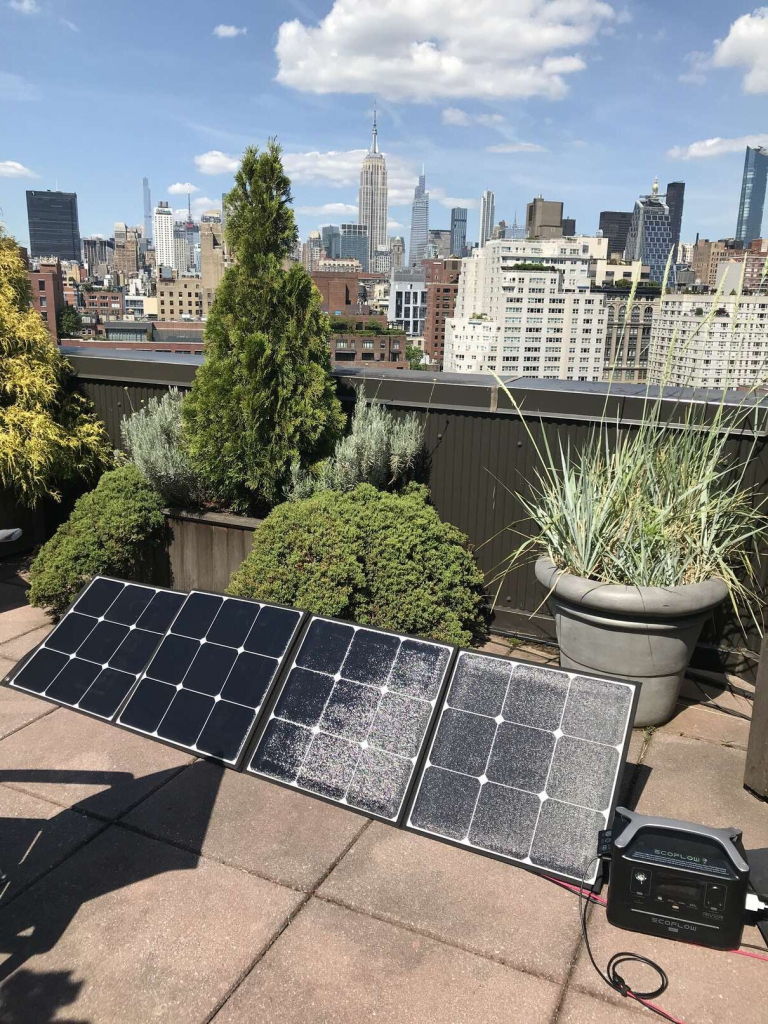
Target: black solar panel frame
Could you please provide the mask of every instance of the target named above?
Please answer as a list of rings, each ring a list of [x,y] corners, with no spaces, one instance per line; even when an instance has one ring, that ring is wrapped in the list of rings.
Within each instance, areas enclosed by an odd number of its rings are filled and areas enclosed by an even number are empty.
[[[297,639],[293,649],[286,658],[270,695],[269,704],[264,704],[254,733],[242,762],[242,772],[250,777],[276,785],[287,790],[361,816],[378,821],[395,828],[402,828],[407,818],[415,785],[420,776],[424,759],[431,745],[431,741],[460,649],[452,644],[413,634],[404,633],[350,620],[345,620],[331,616],[308,613],[300,635]],[[293,665],[293,660],[314,620],[326,621],[346,626],[352,626],[401,639],[410,639],[442,647],[450,651],[441,685],[436,697],[429,724],[424,733],[409,782],[406,788],[396,820],[339,801],[261,773],[249,770],[249,765],[265,732]]]
[[[258,731],[260,724],[272,702],[276,688],[286,672],[298,644],[303,637],[311,615],[304,610],[273,602],[254,598],[248,598],[195,588],[185,593],[187,599],[196,593],[217,598],[237,600],[292,612],[299,616],[292,639],[288,645],[282,659],[264,697],[239,753],[237,760],[233,763],[165,738],[148,733],[121,723],[119,718],[143,679],[152,660],[151,658],[130,693],[123,702],[110,723],[129,733],[192,755],[197,759],[209,761],[229,770],[243,772],[254,733]],[[166,637],[170,635],[174,624],[184,608],[186,600],[159,641],[155,654]]]
[[[13,685],[13,681],[37,652],[45,646],[46,637],[19,660],[11,671],[1,680],[0,684],[18,693],[22,693],[37,698],[58,708],[62,708],[93,720],[120,727],[117,718],[132,695],[144,673],[143,670],[134,680],[133,684],[111,717],[107,718],[69,704],[64,703],[23,687]],[[79,600],[96,580],[105,580],[121,584],[124,588],[130,586],[138,586],[158,592],[173,593],[186,598],[186,592],[176,589],[133,580],[128,580],[97,573],[82,586],[67,608],[61,614],[48,635],[50,636],[66,616],[74,610]],[[152,654],[147,661],[148,666],[168,630],[161,634],[157,634],[159,639]]]
[[[399,824],[400,828],[413,834],[440,842],[468,853],[479,855],[542,876],[555,878],[574,885],[574,876],[543,868],[472,845],[411,825],[410,820],[416,801],[428,758],[432,749],[446,703],[450,685],[461,654],[478,655],[514,666],[518,664],[565,673],[573,677],[579,676],[628,685],[633,691],[624,740],[618,762],[616,779],[608,812],[606,828],[610,827],[619,798],[628,757],[636,711],[642,685],[640,681],[621,679],[595,671],[581,671],[542,664],[524,659],[491,654],[480,650],[461,648],[455,655],[445,684],[440,706],[432,724],[431,730],[410,785]],[[585,887],[589,890],[599,878],[599,863],[595,870],[595,876],[586,880]]]

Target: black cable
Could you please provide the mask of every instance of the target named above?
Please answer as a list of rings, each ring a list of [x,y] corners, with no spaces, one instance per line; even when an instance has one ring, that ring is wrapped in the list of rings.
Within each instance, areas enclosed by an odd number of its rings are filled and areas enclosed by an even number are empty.
[[[606,974],[601,970],[594,957],[589,940],[587,925],[587,910],[590,900],[584,897],[587,874],[594,863],[601,858],[595,857],[586,866],[582,879],[579,894],[579,909],[582,935],[589,958],[596,972],[609,987],[623,996],[633,998],[641,1004],[664,1019],[678,1024],[678,1019],[645,1001],[656,998],[665,992],[670,982],[665,971],[651,959],[639,954],[624,951],[614,954],[609,960]],[[648,992],[639,992],[632,989],[617,969],[627,963],[641,963],[655,970],[660,980],[659,988]]]

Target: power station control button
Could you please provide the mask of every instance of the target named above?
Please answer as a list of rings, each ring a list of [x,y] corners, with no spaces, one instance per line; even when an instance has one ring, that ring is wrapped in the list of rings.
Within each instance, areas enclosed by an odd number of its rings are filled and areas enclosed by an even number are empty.
[[[633,870],[631,880],[630,888],[632,893],[636,895],[641,895],[645,896],[650,895],[651,889],[651,871],[640,868]]]
[[[706,910],[714,911],[721,911],[725,909],[726,895],[726,886],[711,883],[707,885],[705,903]]]

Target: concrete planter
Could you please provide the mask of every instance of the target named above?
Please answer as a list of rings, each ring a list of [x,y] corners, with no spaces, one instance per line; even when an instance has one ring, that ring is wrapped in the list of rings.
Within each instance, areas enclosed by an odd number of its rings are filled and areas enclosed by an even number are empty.
[[[537,579],[551,594],[549,600],[554,614],[562,668],[580,671],[597,671],[614,677],[640,681],[642,685],[635,723],[639,727],[662,724],[671,718],[678,698],[681,682],[709,612],[728,597],[728,589],[721,580],[714,579],[701,583],[671,587],[635,587],[603,584],[558,570],[549,558],[545,556],[536,560],[535,571]]]

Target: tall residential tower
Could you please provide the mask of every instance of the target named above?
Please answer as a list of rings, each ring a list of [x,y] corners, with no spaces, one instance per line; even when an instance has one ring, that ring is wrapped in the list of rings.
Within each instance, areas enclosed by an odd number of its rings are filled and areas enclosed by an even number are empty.
[[[451,255],[462,258],[465,254],[466,244],[467,208],[451,208],[451,215],[450,229],[451,239]]]
[[[632,261],[639,260],[650,268],[649,281],[657,283],[662,283],[666,266],[672,247],[671,221],[669,208],[659,194],[658,180],[654,180],[651,194],[639,197],[635,204],[627,238],[625,258]]]
[[[743,243],[743,248],[748,248],[754,239],[761,237],[761,232],[768,175],[768,148],[760,147],[754,148],[747,146],[736,231],[736,238]]]
[[[486,242],[491,239],[494,225],[495,211],[495,197],[493,192],[489,190],[485,190],[482,194],[480,207],[479,248],[482,249]]]
[[[410,243],[410,252],[409,265],[418,266],[425,257],[427,248],[429,228],[429,194],[425,187],[425,175],[423,168],[415,188],[412,209]]]
[[[376,113],[374,109],[371,146],[363,161],[360,175],[359,196],[359,208],[358,223],[367,228],[368,246],[368,255],[367,264],[371,264],[377,249],[388,247],[387,223],[388,215],[388,201],[387,174],[385,158],[379,151],[378,146]]]
[[[151,196],[148,178],[144,177],[142,182],[143,186],[143,208],[144,230],[144,238],[145,244],[153,239],[153,226]]]

